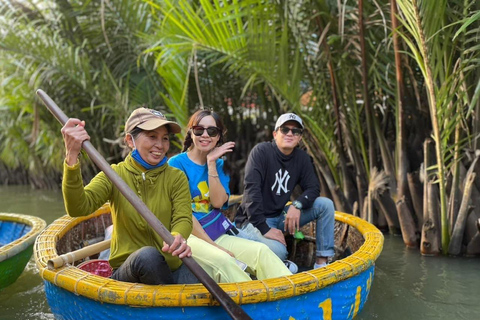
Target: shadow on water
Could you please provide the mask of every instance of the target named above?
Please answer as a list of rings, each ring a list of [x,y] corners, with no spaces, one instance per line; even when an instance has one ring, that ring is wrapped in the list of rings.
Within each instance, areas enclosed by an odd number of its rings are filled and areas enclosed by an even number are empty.
[[[417,250],[405,249],[401,238],[386,235],[383,252],[377,261],[375,276],[368,300],[356,319],[363,320],[377,319],[388,320],[418,319],[427,320],[439,320],[448,319],[463,320],[478,319],[480,314],[480,290],[480,259],[433,257],[422,257]],[[0,292],[0,319],[20,319],[37,320],[54,319],[45,298],[43,285],[32,258],[23,273],[15,283]],[[41,191],[21,186],[8,187],[0,186],[0,212],[24,213],[41,217],[49,224],[59,217],[65,214],[60,191]],[[312,319],[316,319],[316,315],[311,315]]]

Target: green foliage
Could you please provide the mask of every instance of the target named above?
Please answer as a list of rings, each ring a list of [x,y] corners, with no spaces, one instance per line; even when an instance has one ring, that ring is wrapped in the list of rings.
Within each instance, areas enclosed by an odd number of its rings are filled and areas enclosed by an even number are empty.
[[[470,98],[469,93],[472,77],[478,81],[478,57],[478,53],[465,48],[473,43],[463,34],[478,18],[478,13],[474,14],[462,24],[452,23],[453,21],[462,20],[469,9],[474,8],[474,2],[468,1],[439,2],[398,0],[402,14],[401,21],[406,30],[400,33],[407,44],[425,80],[428,91],[428,101],[436,149],[437,166],[431,167],[433,175],[438,175],[440,190],[442,225],[442,246],[446,253],[448,246],[447,196],[445,188],[446,182],[446,172],[458,162],[460,157],[453,157],[454,150],[465,148],[470,139],[460,139],[454,132],[462,128],[467,128],[473,106],[469,102]],[[463,134],[469,138],[471,133],[468,128]],[[478,25],[474,33],[478,35],[479,30]],[[461,33],[463,39],[458,38]]]
[[[63,144],[58,124],[35,97],[35,89],[42,88],[69,116],[84,119],[93,144],[110,160],[118,161],[121,157],[121,150],[116,143],[112,144],[122,133],[124,121],[134,107],[143,104],[154,107],[161,106],[161,80],[153,68],[153,61],[149,57],[139,60],[140,55],[145,48],[139,35],[149,31],[153,22],[149,6],[142,1],[98,1],[47,1],[24,3],[1,2],[0,10],[3,14],[0,20],[0,57],[2,62],[0,72],[2,83],[2,104],[0,124],[4,138],[0,145],[1,161],[13,168],[24,166],[42,177],[42,170],[62,172]]]
[[[63,148],[58,125],[34,96],[36,88],[42,88],[71,116],[86,120],[93,144],[112,162],[122,159],[118,143],[125,119],[133,108],[141,104],[160,108],[184,128],[191,113],[198,108],[213,108],[222,114],[229,130],[229,139],[237,141],[235,156],[238,174],[253,144],[270,138],[275,119],[281,112],[294,111],[306,121],[307,133],[303,140],[313,157],[326,188],[325,193],[334,197],[337,202],[360,203],[359,213],[365,197],[384,190],[391,165],[388,159],[394,156],[398,121],[395,65],[389,0],[363,2],[363,39],[360,30],[358,2],[333,1],[233,0],[150,0],[89,1],[67,0],[22,2],[0,0],[0,161],[12,168],[27,168],[38,175],[48,177],[62,170]],[[405,89],[403,100],[409,172],[418,170],[423,160],[422,143],[432,134],[437,144],[437,165],[427,169],[443,185],[468,151],[477,148],[480,125],[480,97],[479,52],[480,17],[478,0],[435,1],[398,0],[401,42],[401,59]],[[374,122],[367,121],[365,103],[371,106]],[[374,131],[375,138],[369,142],[367,134]],[[366,93],[361,82],[368,77]],[[447,196],[445,190],[441,192],[444,204]],[[368,68],[363,75],[362,61]],[[379,170],[370,170],[370,162]]]

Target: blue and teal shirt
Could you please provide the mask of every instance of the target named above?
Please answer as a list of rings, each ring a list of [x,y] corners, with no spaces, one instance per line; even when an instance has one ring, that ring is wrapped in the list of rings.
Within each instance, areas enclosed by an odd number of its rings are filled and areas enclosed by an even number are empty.
[[[210,201],[208,181],[208,168],[207,164],[203,165],[199,165],[190,160],[186,152],[185,152],[172,157],[168,160],[168,164],[173,167],[175,167],[183,171],[187,177],[189,182],[189,187],[192,200],[191,205],[194,216],[199,220],[211,212],[215,208],[212,208]],[[230,196],[229,184],[230,178],[226,173],[225,175],[223,168],[224,160],[219,158],[216,162],[216,166],[220,181],[228,196]],[[228,208],[228,201],[227,201],[220,210]]]

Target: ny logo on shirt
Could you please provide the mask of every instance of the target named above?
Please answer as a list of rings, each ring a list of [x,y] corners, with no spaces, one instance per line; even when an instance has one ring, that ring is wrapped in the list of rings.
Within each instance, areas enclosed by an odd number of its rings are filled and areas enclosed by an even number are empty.
[[[278,169],[280,170],[275,174],[275,182],[272,186],[271,188],[272,192],[277,186],[276,195],[280,195],[280,191],[282,190],[286,193],[290,191],[287,189],[287,185],[290,178],[290,176],[287,170],[285,170],[282,174],[282,169]]]

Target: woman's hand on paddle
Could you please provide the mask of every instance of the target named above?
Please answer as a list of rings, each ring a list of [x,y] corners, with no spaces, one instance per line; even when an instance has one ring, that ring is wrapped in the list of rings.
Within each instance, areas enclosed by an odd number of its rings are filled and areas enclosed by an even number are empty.
[[[66,152],[66,163],[71,166],[77,163],[78,157],[80,153],[82,146],[83,141],[90,140],[90,136],[88,134],[85,129],[85,122],[75,118],[70,118],[64,125],[61,130],[65,144]]]
[[[171,245],[168,245],[165,241],[163,246],[162,251],[172,254],[172,256],[178,256],[179,258],[190,257],[192,256],[192,252],[190,247],[187,245],[187,241],[179,234],[177,234],[174,238],[174,240]]]
[[[207,156],[207,162],[214,162],[221,157],[227,153],[232,152],[234,147],[235,147],[235,142],[229,141],[218,147],[216,147],[209,152]]]

